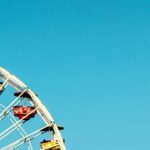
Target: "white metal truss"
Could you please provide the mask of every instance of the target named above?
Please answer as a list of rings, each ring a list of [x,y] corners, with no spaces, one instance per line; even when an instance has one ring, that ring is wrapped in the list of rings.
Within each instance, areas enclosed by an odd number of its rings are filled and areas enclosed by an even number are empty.
[[[21,145],[30,141],[44,133],[44,131],[41,131],[45,128],[49,126],[46,126],[33,132],[22,138],[18,140],[17,140],[9,145],[8,145],[0,150],[5,150],[17,148],[18,146],[22,146]]]
[[[1,150],[11,150],[25,143],[29,143],[29,150],[32,150],[32,146],[30,140],[31,140],[38,136],[42,134],[43,132],[40,131],[43,129],[40,129],[27,135],[26,133],[21,126],[22,126],[22,124],[26,122],[24,119],[26,117],[36,110],[41,117],[45,123],[47,127],[51,127],[52,128],[54,133],[54,137],[58,142],[60,146],[61,150],[66,150],[63,140],[63,139],[57,126],[53,118],[47,109],[42,103],[41,101],[33,91],[19,79],[15,76],[6,70],[4,68],[0,67],[0,77],[4,82],[2,86],[7,87],[7,85],[9,85],[16,89],[17,91],[21,92],[19,96],[14,100],[6,107],[4,109],[0,114],[0,122],[8,115],[12,117],[13,124],[13,125],[9,127],[4,131],[1,133],[0,134],[0,140],[1,140],[10,134],[15,130],[17,129],[17,130],[21,131],[22,137],[22,138],[10,144],[5,147],[0,149]],[[19,98],[26,92],[30,95],[31,99],[31,103],[35,108],[35,109],[18,121],[14,120],[13,121],[13,117],[11,115],[11,111],[13,106],[14,106],[21,102],[20,101]]]
[[[21,135],[23,137],[27,136],[27,135],[26,131],[21,127],[23,126],[19,126],[15,123],[17,123],[16,119],[15,118],[11,113],[10,111],[8,117],[12,124],[16,124],[16,127],[16,128]],[[33,149],[30,139],[28,142],[28,146],[29,150],[33,150]],[[0,106],[4,109],[6,109],[5,106],[4,107],[1,103]],[[2,111],[1,109],[0,111]]]
[[[21,93],[17,98],[16,98],[6,107],[5,108],[0,114],[0,121],[5,118],[5,115],[6,117],[9,113],[12,107],[15,106],[20,102],[19,99],[22,94],[24,94],[24,91],[25,93],[27,89],[26,89],[22,92]]]

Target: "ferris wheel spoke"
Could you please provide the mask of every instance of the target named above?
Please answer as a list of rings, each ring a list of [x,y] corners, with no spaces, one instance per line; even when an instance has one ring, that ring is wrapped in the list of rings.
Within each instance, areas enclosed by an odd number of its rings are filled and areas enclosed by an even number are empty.
[[[27,135],[26,131],[21,127],[23,126],[16,126],[16,127],[18,131],[21,135],[23,137],[27,136]],[[15,124],[17,122],[13,115],[10,113],[10,117],[8,116],[9,117],[11,122],[13,123],[11,124]],[[28,146],[29,150],[33,150],[33,148],[30,140],[28,143]]]
[[[1,149],[0,150],[5,150],[17,148],[17,147],[22,145],[23,144],[28,142],[41,135],[42,134],[43,134],[47,131],[42,130],[44,129],[51,126],[51,125],[47,126],[46,126],[35,131],[20,139],[19,139],[5,147]]]
[[[10,108],[11,108],[16,105],[20,102],[19,98],[28,90],[26,89],[23,91],[22,91],[20,95],[16,98],[3,110],[0,115],[0,121],[4,119],[8,114],[10,110]]]
[[[23,137],[27,136],[27,135],[26,131],[21,127],[23,126],[17,126],[16,124],[16,127],[18,131],[21,135]],[[15,124],[17,122],[13,115],[9,112],[8,119],[9,117],[9,120],[13,123],[11,124]],[[33,150],[33,149],[30,139],[28,142],[28,148],[29,150]],[[1,103],[0,106],[3,108],[5,108]]]
[[[21,127],[23,126],[18,126],[16,125],[16,127],[22,136],[25,136],[26,134],[25,130]],[[17,122],[13,115],[10,113],[10,117],[8,116],[9,117],[11,122],[13,123],[11,124],[16,124],[17,123]]]
[[[26,118],[38,109],[38,107],[34,109],[32,111],[26,115],[21,119],[11,126],[4,131],[0,134],[0,141],[10,134],[14,131],[19,127],[24,124],[27,120],[23,120]]]
[[[5,131],[0,134],[0,141],[7,137],[9,135],[18,128],[16,127],[12,128],[9,128],[5,130]],[[21,124],[17,125],[18,127],[22,125],[24,123],[19,123]]]
[[[17,122],[15,118],[11,113],[10,111],[8,117],[12,124],[18,123]],[[26,133],[24,129],[20,126],[15,125],[17,126],[16,127],[22,136],[26,135]],[[5,109],[5,108],[1,103],[0,105],[1,107]],[[2,111],[1,109],[0,111]]]

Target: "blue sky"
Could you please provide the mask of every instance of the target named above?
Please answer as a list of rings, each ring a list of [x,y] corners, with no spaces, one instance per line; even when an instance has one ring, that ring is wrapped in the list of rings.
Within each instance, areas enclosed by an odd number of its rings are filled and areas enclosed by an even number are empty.
[[[68,150],[85,150],[89,149],[106,150],[150,150],[150,121],[149,116],[150,112],[149,108],[150,104],[150,71],[149,67],[150,63],[150,8],[150,2],[147,0],[88,0],[31,0],[33,1],[25,0],[0,0],[0,51],[1,61],[0,65],[12,72],[19,77],[36,92],[38,93],[43,102],[51,112],[57,123],[66,126],[63,132]]]

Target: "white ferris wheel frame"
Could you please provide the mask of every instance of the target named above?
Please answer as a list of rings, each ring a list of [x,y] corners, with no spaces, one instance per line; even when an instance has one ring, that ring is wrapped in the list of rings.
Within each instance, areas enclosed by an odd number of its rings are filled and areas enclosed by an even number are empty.
[[[58,127],[55,122],[52,116],[47,109],[42,103],[41,101],[33,91],[24,83],[17,77],[15,76],[5,69],[1,67],[0,68],[0,79],[2,79],[4,81],[3,86],[6,87],[9,85],[16,89],[18,91],[22,91],[20,95],[13,101],[12,102],[9,106],[5,107],[1,104],[0,104],[4,109],[0,115],[0,121],[8,114],[10,114],[12,123],[13,123],[11,127],[10,127],[2,133],[0,133],[0,139],[3,138],[8,135],[15,130],[15,126],[21,132],[22,136],[22,138],[1,149],[0,150],[7,150],[15,148],[23,144],[24,144],[24,142],[28,143],[29,147],[29,150],[33,150],[32,145],[30,141],[31,140],[38,136],[42,134],[40,131],[42,131],[44,128],[49,127],[53,129],[54,133],[54,139],[56,139],[57,140],[59,145],[60,145],[61,150],[66,150],[66,148],[62,137]],[[46,126],[32,133],[27,135],[26,133],[21,126],[23,123],[23,118],[20,120],[16,122],[13,117],[10,113],[10,107],[14,105],[17,105],[18,101],[17,102],[18,98],[25,92],[26,92],[30,95],[32,100],[32,104],[35,108],[34,112],[36,109],[39,115],[40,115],[44,122],[45,122]],[[24,117],[31,115],[29,114]]]

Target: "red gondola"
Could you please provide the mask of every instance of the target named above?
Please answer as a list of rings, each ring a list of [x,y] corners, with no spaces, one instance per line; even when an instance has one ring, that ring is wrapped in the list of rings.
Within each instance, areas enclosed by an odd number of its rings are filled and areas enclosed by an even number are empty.
[[[31,118],[34,118],[37,113],[37,111],[33,109],[35,109],[35,107],[29,106],[14,106],[13,108],[14,116],[18,117],[19,119],[28,120]]]

